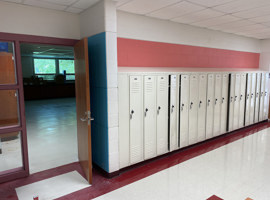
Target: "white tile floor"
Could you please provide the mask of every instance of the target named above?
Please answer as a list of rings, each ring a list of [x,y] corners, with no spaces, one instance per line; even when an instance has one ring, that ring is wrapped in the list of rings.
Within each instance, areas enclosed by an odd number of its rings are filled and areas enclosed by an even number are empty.
[[[255,200],[270,200],[270,128],[264,130],[239,140],[197,157],[167,169],[126,186],[97,198],[95,200],[119,200],[123,199],[136,200],[140,199],[149,200],[155,199],[156,200],[203,200],[215,195],[227,200],[244,200],[249,197]]]
[[[78,161],[77,138],[76,106],[76,102],[75,98],[66,98],[62,99],[41,100],[35,101],[26,101],[26,120],[28,140],[29,162],[31,174],[37,172]]]
[[[34,197],[38,196],[40,200],[50,200],[55,199],[85,188],[90,186],[88,182],[76,171],[72,171],[72,172],[67,173],[47,179],[40,181],[27,185],[17,188],[16,187],[16,192],[19,200],[30,200]]]

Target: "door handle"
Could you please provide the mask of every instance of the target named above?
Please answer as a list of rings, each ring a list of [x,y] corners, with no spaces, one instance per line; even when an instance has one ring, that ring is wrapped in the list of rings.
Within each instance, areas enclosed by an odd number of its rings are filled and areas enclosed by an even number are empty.
[[[91,118],[91,113],[92,112],[89,111],[85,112],[85,113],[84,117],[80,118],[80,120],[84,122],[87,121],[93,121],[94,119],[95,118]]]
[[[134,112],[134,110],[132,110],[130,114],[130,119],[132,119]]]

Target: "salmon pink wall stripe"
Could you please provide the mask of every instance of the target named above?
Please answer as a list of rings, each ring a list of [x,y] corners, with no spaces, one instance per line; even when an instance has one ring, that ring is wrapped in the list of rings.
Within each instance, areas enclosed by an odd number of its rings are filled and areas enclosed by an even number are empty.
[[[245,52],[212,48],[201,47],[185,45],[156,42],[137,40],[132,39],[118,38],[118,66],[121,67],[183,67],[226,68],[259,68],[259,60],[260,54],[258,53]]]

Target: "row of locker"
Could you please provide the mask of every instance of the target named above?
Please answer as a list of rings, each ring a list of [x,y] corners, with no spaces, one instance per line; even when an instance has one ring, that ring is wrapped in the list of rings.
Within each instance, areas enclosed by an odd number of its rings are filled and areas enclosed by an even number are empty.
[[[165,75],[133,75],[123,74],[119,75],[119,146],[120,168],[122,168],[166,153],[222,134],[242,127],[248,125],[267,119],[268,109],[268,97],[267,93],[268,85],[268,74],[264,73],[235,73],[230,74],[226,73],[198,74]],[[252,97],[256,94],[256,98]]]

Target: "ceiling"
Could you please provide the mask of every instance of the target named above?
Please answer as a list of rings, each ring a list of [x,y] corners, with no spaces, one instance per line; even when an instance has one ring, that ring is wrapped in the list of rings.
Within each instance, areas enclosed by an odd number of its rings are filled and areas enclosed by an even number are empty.
[[[21,51],[21,55],[24,56],[44,57],[59,58],[73,58],[73,47],[61,46],[49,45],[35,44],[23,43],[20,45]]]
[[[213,30],[217,30],[229,33],[260,39],[270,38],[270,0],[115,0],[117,3],[117,9],[123,11],[171,21],[206,28]],[[79,13],[98,2],[100,0],[0,0],[1,1],[6,1],[16,3],[65,11],[75,13]]]

